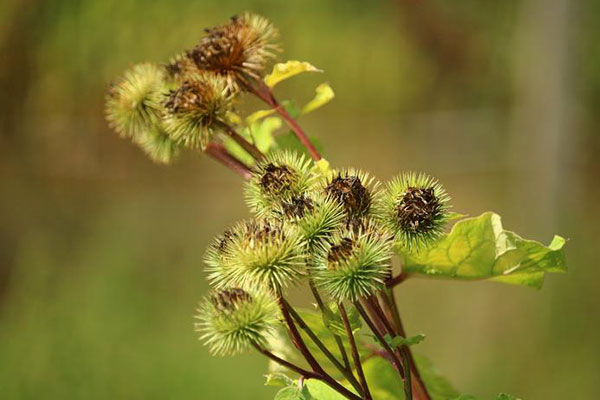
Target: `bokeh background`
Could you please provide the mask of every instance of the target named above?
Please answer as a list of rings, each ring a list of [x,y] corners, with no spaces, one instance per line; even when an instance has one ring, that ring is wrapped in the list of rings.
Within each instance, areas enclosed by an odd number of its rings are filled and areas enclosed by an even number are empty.
[[[262,13],[278,24],[286,51],[281,58],[306,60],[323,69],[325,74],[302,75],[277,87],[279,96],[308,100],[318,82],[329,81],[338,95],[333,102],[301,121],[307,130],[320,138],[333,165],[363,167],[385,180],[400,170],[423,170],[440,178],[454,198],[455,211],[475,215],[490,209],[502,214],[505,227],[548,244],[555,232],[569,238],[567,252],[570,274],[548,277],[542,291],[497,284],[412,280],[397,289],[408,331],[428,335],[419,347],[461,391],[490,399],[501,390],[529,399],[600,399],[600,335],[599,256],[600,178],[600,1],[588,0],[505,0],[501,1],[373,0],[234,1],[230,0],[5,0],[0,3],[0,289],[0,399],[270,399],[275,391],[261,383],[266,361],[252,354],[231,359],[211,358],[192,330],[193,307],[206,289],[201,260],[208,239],[247,214],[238,177],[204,157],[189,153],[172,167],[153,165],[141,152],[109,130],[103,118],[104,93],[109,82],[132,63],[149,60],[159,62],[195,44],[204,29],[246,9]]]

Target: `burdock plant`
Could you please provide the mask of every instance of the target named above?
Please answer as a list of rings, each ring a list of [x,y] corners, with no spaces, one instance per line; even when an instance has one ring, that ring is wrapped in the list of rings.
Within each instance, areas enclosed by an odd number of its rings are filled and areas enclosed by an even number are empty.
[[[266,70],[279,52],[278,31],[263,17],[246,12],[206,31],[204,36],[194,48],[182,52],[163,64],[144,63],[133,66],[108,89],[106,108],[108,122],[121,136],[133,140],[156,162],[169,163],[184,149],[204,153],[245,178],[245,198],[251,217],[232,226],[208,244],[204,259],[211,291],[199,304],[195,328],[213,355],[232,355],[252,348],[272,360],[266,384],[282,386],[275,399],[319,400],[324,399],[473,399],[458,392],[412,350],[425,336],[407,334],[396,303],[394,287],[412,277],[466,280],[489,280],[540,288],[546,272],[566,272],[563,250],[564,239],[556,235],[548,247],[503,229],[499,215],[489,212],[470,219],[450,211],[449,197],[439,181],[423,173],[405,172],[383,185],[368,173],[352,168],[332,169],[297,121],[299,117],[326,104],[334,95],[329,84],[318,85],[315,98],[301,108],[291,101],[279,101],[272,90],[279,82],[304,72],[319,70],[307,62],[291,61],[275,64],[269,74]],[[289,290],[293,287],[314,298],[314,309],[301,309],[289,302]],[[242,117],[236,107],[250,95],[256,97],[269,107]],[[284,122],[290,127],[290,133],[280,132]],[[502,393],[498,399],[516,398]]]

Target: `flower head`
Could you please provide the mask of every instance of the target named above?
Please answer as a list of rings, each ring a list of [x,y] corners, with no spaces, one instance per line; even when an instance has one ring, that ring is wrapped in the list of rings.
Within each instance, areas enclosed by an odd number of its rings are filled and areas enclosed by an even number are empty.
[[[160,124],[156,124],[158,125],[139,134],[133,139],[134,143],[138,145],[151,160],[157,163],[168,164],[175,160],[178,156],[181,148],[176,144],[162,128]]]
[[[143,63],[135,65],[124,73],[123,77],[109,88],[106,101],[106,115],[110,125],[123,137],[135,137],[151,129],[161,120],[161,102],[166,91],[165,72],[160,66],[150,63]]]
[[[381,229],[371,222],[367,222],[357,229],[344,229],[338,232],[334,236],[317,254],[315,258],[314,277],[317,284],[327,291],[332,298],[337,301],[347,300],[355,301],[363,297],[371,295],[382,287],[385,279],[390,275],[390,261],[392,254],[392,243],[389,232]]]
[[[426,245],[441,236],[445,225],[449,218],[448,205],[449,197],[441,185],[433,178],[425,174],[405,173],[392,180],[387,186],[379,206],[379,215],[381,220],[394,234],[399,245],[409,248],[416,248]]]
[[[278,36],[278,32],[268,20],[261,16],[245,12],[242,16],[233,16],[227,24],[211,28],[206,30],[206,36],[191,50],[186,53],[188,58],[194,62],[198,69],[216,73],[226,78],[229,88],[233,90],[245,87],[251,79],[261,79],[268,61],[273,58],[278,47],[274,42]]]
[[[322,183],[323,191],[329,196],[340,204],[344,208],[348,224],[355,225],[370,214],[374,197],[377,196],[378,183],[365,172],[353,169],[342,171],[331,171]]]
[[[337,201],[318,192],[314,192],[309,194],[296,195],[282,201],[278,209],[275,213],[280,214],[283,219],[297,228],[306,241],[309,252],[322,247],[331,237],[333,233],[344,225],[345,217],[344,209]]]
[[[289,205],[288,212],[299,212],[301,207],[306,210],[310,208],[309,200],[302,196],[311,188],[315,178],[310,167],[311,162],[304,157],[289,151],[271,153],[255,166],[252,177],[246,184],[245,191],[246,201],[251,210],[260,217],[273,216],[274,212],[282,207],[284,202]],[[307,200],[301,205],[303,199]]]
[[[200,333],[200,338],[209,348],[211,353],[215,355],[232,355],[240,352],[254,344],[261,346],[266,345],[278,322],[279,312],[276,300],[270,292],[265,290],[255,290],[249,291],[238,288],[228,288],[214,291],[199,304],[196,317],[195,330]]]
[[[164,102],[166,113],[164,119],[164,125],[171,138],[178,143],[191,148],[203,147],[216,130],[220,129],[223,122],[227,120],[227,112],[232,108],[233,96],[228,93],[225,80],[220,77],[204,73],[195,75],[187,80],[176,90],[171,91]]]
[[[208,278],[212,285],[218,288],[236,286],[245,288],[264,285],[278,290],[296,282],[305,274],[305,241],[297,230],[276,221],[263,220],[259,221],[250,220],[240,223],[223,235],[215,240],[208,250],[205,259],[207,266]]]

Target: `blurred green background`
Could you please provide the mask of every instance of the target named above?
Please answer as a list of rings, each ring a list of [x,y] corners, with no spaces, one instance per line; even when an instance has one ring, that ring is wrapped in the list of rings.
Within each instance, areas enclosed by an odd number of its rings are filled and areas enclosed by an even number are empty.
[[[195,303],[206,290],[201,260],[208,239],[247,214],[238,177],[207,159],[190,153],[171,167],[155,166],[137,149],[110,131],[103,118],[104,93],[109,82],[135,61],[161,61],[198,41],[203,29],[246,9],[266,15],[280,28],[286,58],[310,61],[326,73],[300,76],[277,87],[279,96],[309,100],[317,83],[328,80],[338,95],[332,103],[305,118],[301,123],[324,143],[326,156],[334,165],[362,167],[384,180],[401,170],[422,170],[439,177],[453,197],[456,211],[473,215],[491,209],[503,215],[505,227],[547,244],[556,232],[568,238],[569,275],[549,276],[542,291],[497,284],[412,280],[397,289],[408,331],[428,335],[419,347],[460,390],[488,399],[502,390],[529,399],[600,399],[600,298],[599,294],[600,140],[600,2],[560,0],[449,1],[441,0],[168,1],[132,0],[6,0],[0,3],[0,177],[0,399],[270,399],[275,391],[261,384],[266,361],[252,354],[231,359],[211,358],[191,330]]]

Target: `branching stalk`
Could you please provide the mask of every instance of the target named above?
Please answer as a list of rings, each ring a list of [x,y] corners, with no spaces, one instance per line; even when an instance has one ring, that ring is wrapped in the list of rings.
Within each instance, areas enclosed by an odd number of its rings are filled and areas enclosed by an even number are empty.
[[[364,400],[347,389],[330,377],[313,371],[309,371],[302,368],[279,357],[267,350],[254,343],[252,344],[259,352],[275,362],[299,374],[301,378],[316,379],[325,383],[333,389],[337,391],[349,400]]]
[[[306,134],[298,123],[276,99],[271,89],[265,84],[263,80],[258,80],[253,84],[248,85],[249,91],[255,95],[275,110],[286,122],[294,132],[299,140],[306,148],[313,159],[313,160],[318,161],[322,158],[320,154],[311,142]]]
[[[346,369],[326,347],[318,337],[288,302],[284,298],[284,301],[292,317],[298,325],[310,338],[329,360],[344,376],[352,385],[357,391],[361,392],[361,386],[352,373],[351,369]]]

